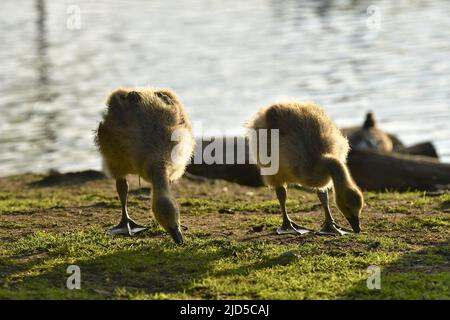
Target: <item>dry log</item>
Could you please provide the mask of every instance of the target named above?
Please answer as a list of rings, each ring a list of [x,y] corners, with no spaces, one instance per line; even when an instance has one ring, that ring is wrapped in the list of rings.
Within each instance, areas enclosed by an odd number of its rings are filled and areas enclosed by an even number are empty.
[[[355,180],[360,187],[365,190],[382,191],[388,189],[400,191],[413,190],[433,190],[445,188],[446,189],[450,188],[450,164],[440,163],[434,158],[409,154],[402,154],[394,152],[386,153],[366,150],[362,151],[354,150],[350,154],[348,160],[349,168]],[[222,159],[223,164],[205,164],[204,162],[197,164],[190,164],[187,169],[189,173],[210,178],[217,178],[245,185],[254,186],[262,186],[263,182],[258,169],[255,164],[236,164],[237,156],[237,141],[243,142],[245,138],[239,137],[234,137],[234,164],[226,164],[226,151],[224,142],[224,151]],[[197,141],[196,153],[203,152],[205,147],[212,143],[209,141]],[[245,156],[248,161],[248,144],[245,142]]]
[[[450,164],[440,163],[432,158],[421,156],[393,153],[383,153],[365,150],[361,151],[353,150],[349,156],[348,163],[351,172],[355,180],[360,187],[367,190],[374,190],[379,191],[389,189],[401,191],[412,190],[434,190],[438,188],[448,188],[450,185]]]
[[[438,155],[436,150],[434,146],[431,142],[425,142],[417,144],[407,147],[403,147],[396,150],[394,151],[396,152],[404,154],[425,156],[433,158],[436,160],[438,159]]]
[[[186,171],[192,174],[214,179],[221,179],[249,186],[260,186],[264,185],[259,170],[256,165],[249,163],[249,152],[247,140],[243,137],[227,137],[232,140],[233,150],[233,154],[227,160],[226,137],[218,137],[216,141],[222,148],[223,153],[220,155],[212,154],[218,159],[222,159],[218,163],[208,164],[203,161],[201,163],[197,163],[196,159],[203,159],[203,153],[206,147],[214,141],[197,139],[194,158],[194,163],[189,164]],[[241,152],[242,157],[238,157],[239,153],[238,152],[239,148],[245,148]]]

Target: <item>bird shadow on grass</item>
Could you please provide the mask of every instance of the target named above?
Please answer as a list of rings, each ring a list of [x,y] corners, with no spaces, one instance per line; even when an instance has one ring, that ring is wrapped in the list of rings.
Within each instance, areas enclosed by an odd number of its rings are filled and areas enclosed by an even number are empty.
[[[65,173],[63,174],[56,172],[44,177],[39,180],[31,182],[28,186],[35,187],[47,187],[69,185],[78,185],[83,184],[87,182],[99,180],[106,179],[106,176],[101,172],[93,170],[85,170],[87,171]]]
[[[424,249],[404,254],[396,260],[386,265],[380,265],[380,289],[377,289],[375,278],[368,278],[375,275],[374,271],[368,272],[369,266],[371,270],[378,265],[367,260],[356,263],[351,269],[357,274],[363,274],[363,279],[348,285],[352,280],[344,278],[339,280],[339,271],[333,270],[329,277],[333,283],[327,285],[326,280],[322,285],[324,289],[329,285],[331,289],[329,298],[340,299],[444,299],[450,299],[450,238],[445,241],[437,243]],[[275,257],[263,259],[255,263],[246,264],[236,268],[214,273],[215,277],[227,276],[231,274],[251,277],[253,273],[266,269],[282,266],[287,266],[293,263],[301,265],[307,253],[300,250],[286,251]],[[323,252],[331,256],[344,259],[357,253],[363,253],[329,248],[331,250]],[[307,275],[308,281],[318,276],[316,283],[328,277],[311,272]],[[339,285],[336,281],[342,281],[344,290],[339,291]],[[305,296],[314,296],[314,293],[305,292]],[[311,252],[307,255],[315,255],[319,252]],[[314,290],[314,288],[304,288],[300,290]],[[352,270],[344,269],[344,273]]]
[[[450,200],[445,200],[447,201],[442,202],[440,206],[440,210],[444,211],[445,212],[450,212]]]
[[[105,299],[132,296],[139,293],[147,295],[176,293],[188,290],[195,281],[204,277],[211,269],[211,264],[222,257],[224,253],[219,250],[213,252],[186,246],[166,245],[162,248],[144,245],[136,249],[128,248],[93,258],[63,259],[71,263],[57,263],[58,255],[47,254],[43,256],[35,257],[24,255],[7,260],[0,261],[0,270],[2,274],[0,281],[0,299]],[[80,267],[81,273],[81,290],[67,290],[66,281],[71,274],[66,272],[69,265],[76,265]],[[32,274],[37,271],[37,275]]]
[[[217,279],[229,276],[252,277],[255,272],[276,267],[303,263],[303,258],[321,253],[344,259],[355,252],[342,252],[348,249],[336,247],[332,250],[324,250],[313,247],[301,252],[287,250],[276,256],[267,257],[248,264],[245,258],[251,247],[252,255],[265,256],[264,249],[256,244],[243,244],[221,239],[202,240],[179,246],[170,243],[158,242],[144,243],[148,235],[131,239],[112,239],[118,249],[113,251],[106,247],[110,240],[95,233],[85,240],[74,237],[66,243],[65,237],[61,237],[60,243],[50,242],[33,253],[24,253],[0,260],[0,299],[84,299],[147,298],[170,297],[171,293],[180,298],[185,294],[199,298],[210,299],[222,294],[229,295],[234,292],[215,292],[196,284],[209,277]],[[432,245],[424,249],[404,254],[398,259],[388,264],[380,266],[381,289],[369,290],[366,277],[348,286],[348,281],[343,290],[332,293],[337,299],[450,299],[448,285],[450,281],[450,241],[446,240]],[[67,269],[69,265],[78,265],[81,271],[81,290],[68,290],[65,285],[68,277]],[[365,273],[370,261],[347,267],[356,273]],[[217,269],[217,262],[222,259],[237,260],[229,268]],[[317,275],[313,272],[303,276],[313,279]],[[312,288],[304,288],[303,290],[315,290]]]
[[[450,238],[445,241],[437,243],[424,249],[405,254],[395,261],[387,265],[379,266],[379,287],[376,286],[375,277],[378,275],[373,271],[367,273],[367,278],[357,283],[347,290],[341,293],[340,298],[345,299],[446,299],[450,299],[450,292],[449,288],[450,280]],[[377,267],[376,262],[372,266]]]

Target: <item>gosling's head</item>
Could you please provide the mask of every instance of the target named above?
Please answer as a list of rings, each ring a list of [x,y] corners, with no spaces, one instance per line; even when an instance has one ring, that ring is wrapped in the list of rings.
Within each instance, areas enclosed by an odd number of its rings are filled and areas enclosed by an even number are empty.
[[[360,224],[360,216],[364,203],[363,195],[360,190],[355,186],[351,186],[343,192],[336,193],[336,203],[338,207],[350,224],[352,228],[355,233],[359,233],[361,231]]]
[[[173,239],[177,244],[181,244],[183,241],[183,237],[180,231],[179,215],[179,209],[177,203],[172,197],[164,196],[154,200],[152,207],[156,220],[160,223],[165,230],[170,234]]]

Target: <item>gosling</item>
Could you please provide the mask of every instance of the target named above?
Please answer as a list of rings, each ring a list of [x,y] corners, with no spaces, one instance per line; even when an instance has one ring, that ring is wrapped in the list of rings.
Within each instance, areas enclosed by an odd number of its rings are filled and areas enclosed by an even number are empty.
[[[136,174],[152,184],[152,210],[156,219],[171,236],[176,243],[183,243],[183,237],[180,231],[180,217],[178,205],[171,192],[169,183],[181,177],[192,154],[195,145],[190,120],[182,104],[173,91],[166,89],[139,88],[135,89],[120,88],[111,93],[107,101],[107,108],[99,125],[95,140],[107,170],[111,177],[116,180],[116,188],[121,204],[122,215],[120,223],[115,227],[109,230],[109,234],[116,234],[133,235],[147,229],[132,220],[128,214],[127,205],[127,198],[129,187],[127,180],[127,174]]]
[[[338,207],[350,224],[354,232],[360,232],[360,214],[364,203],[363,195],[352,178],[346,164],[346,160],[349,150],[349,143],[324,110],[314,103],[289,101],[291,102],[276,103],[259,111],[247,126],[252,129],[256,130],[257,134],[249,136],[250,150],[258,150],[259,130],[266,129],[269,134],[272,129],[278,129],[279,139],[279,168],[275,174],[263,175],[265,183],[275,188],[276,195],[279,201],[283,218],[282,226],[276,230],[278,234],[293,233],[303,234],[312,231],[298,225],[289,218],[286,208],[287,185],[294,183],[315,189],[325,212],[325,220],[319,234],[343,235],[349,232],[337,224],[333,218],[329,204],[328,189],[333,185],[335,196],[335,201]],[[260,168],[265,167],[258,158],[259,151],[254,156]],[[264,150],[271,150],[266,145]]]

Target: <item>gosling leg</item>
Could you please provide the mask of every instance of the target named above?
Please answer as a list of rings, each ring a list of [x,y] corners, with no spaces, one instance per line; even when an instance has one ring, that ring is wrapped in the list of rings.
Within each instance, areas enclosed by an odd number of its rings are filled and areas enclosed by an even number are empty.
[[[329,206],[329,201],[328,192],[327,190],[323,191],[318,190],[317,193],[318,196],[324,209],[325,215],[325,220],[320,231],[317,232],[317,234],[324,235],[343,235],[351,233],[351,232],[346,231],[335,222],[332,216],[330,207]]]
[[[288,217],[286,206],[287,191],[285,186],[277,186],[276,189],[276,194],[279,201],[282,212],[283,218],[283,222],[281,227],[277,229],[277,234],[305,234],[311,231],[311,230],[302,227],[298,225]]]
[[[127,180],[125,178],[121,179],[116,179],[116,189],[118,193],[121,203],[122,215],[120,223],[115,227],[108,230],[108,233],[112,235],[120,234],[125,235],[132,236],[142,231],[147,229],[147,228],[138,224],[132,220],[128,214],[127,207],[127,198],[129,187]]]

